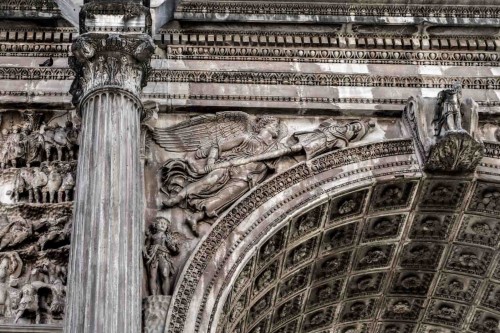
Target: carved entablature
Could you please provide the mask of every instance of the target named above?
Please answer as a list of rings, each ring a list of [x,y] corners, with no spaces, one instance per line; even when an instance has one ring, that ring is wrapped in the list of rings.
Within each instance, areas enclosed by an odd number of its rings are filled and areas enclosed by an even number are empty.
[[[413,136],[426,171],[430,172],[463,173],[474,172],[484,154],[484,145],[479,137],[478,126],[478,104],[470,98],[462,100],[460,84],[454,84],[452,88],[441,91],[436,98],[411,97],[408,101],[404,111],[403,118],[407,128]]]
[[[5,112],[0,114],[0,126],[1,130],[0,143],[0,325],[61,324],[64,317],[69,249],[72,221],[72,210],[76,180],[76,160],[78,152],[79,124],[68,113],[49,112],[39,113],[27,111],[22,113],[16,112]]]

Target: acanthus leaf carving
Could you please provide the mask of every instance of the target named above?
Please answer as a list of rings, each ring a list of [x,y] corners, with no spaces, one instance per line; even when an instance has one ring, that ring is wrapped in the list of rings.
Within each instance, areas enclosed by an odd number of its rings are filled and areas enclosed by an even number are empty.
[[[485,148],[477,133],[478,121],[478,104],[469,98],[462,100],[462,88],[460,84],[455,82],[452,88],[441,91],[436,99],[417,97],[410,98],[405,108],[403,119],[415,140],[426,170],[432,172],[470,173],[475,170],[485,153]]]
[[[150,59],[155,47],[151,37],[143,34],[129,36],[115,33],[85,33],[77,38],[72,46],[73,56],[68,59],[69,66],[75,71],[76,76],[69,92],[73,95],[73,103],[77,105],[83,96],[97,88],[119,88],[138,95],[146,84],[150,71]]]

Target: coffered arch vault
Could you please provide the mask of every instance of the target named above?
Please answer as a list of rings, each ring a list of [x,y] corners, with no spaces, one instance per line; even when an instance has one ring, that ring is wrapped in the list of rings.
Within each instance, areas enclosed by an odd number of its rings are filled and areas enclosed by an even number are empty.
[[[171,304],[175,309],[167,323],[166,332],[239,332],[243,333],[284,332],[497,332],[500,319],[498,297],[500,277],[497,254],[500,221],[496,218],[499,208],[500,189],[486,163],[480,164],[476,178],[428,176],[422,172],[415,156],[412,141],[403,139],[377,143],[336,151],[299,165],[257,187],[216,222],[212,231],[202,241],[190,259],[178,282]],[[487,159],[495,157],[495,146],[487,143]]]

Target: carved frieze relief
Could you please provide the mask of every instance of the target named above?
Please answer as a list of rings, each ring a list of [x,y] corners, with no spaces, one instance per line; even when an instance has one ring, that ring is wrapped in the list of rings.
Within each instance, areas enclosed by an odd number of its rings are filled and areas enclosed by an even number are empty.
[[[30,111],[21,112],[5,112],[1,114],[0,169],[0,323],[6,325],[21,325],[44,324],[60,325],[64,318],[66,293],[67,271],[72,223],[72,203],[76,181],[76,162],[78,151],[79,128],[68,112],[64,113],[37,113]]]
[[[292,61],[297,62],[336,63],[371,64],[383,64],[420,65],[495,66],[498,59],[498,52],[484,52],[476,53],[460,51],[441,50],[440,52],[423,50],[386,50],[382,51],[374,50],[369,51],[363,48],[352,50],[338,49],[333,47],[313,47],[309,48],[295,47],[274,47],[270,46],[256,47],[249,46],[245,47],[237,46],[231,47],[215,45],[211,46],[179,45],[166,46],[167,58],[174,60],[227,60],[280,62]],[[375,47],[374,38],[366,38],[367,44],[371,41]],[[415,47],[411,39],[407,39],[409,47]],[[494,47],[493,41],[486,41]],[[400,39],[398,43],[403,44],[404,40]],[[397,38],[394,43],[398,42]]]
[[[93,80],[102,85],[117,85],[120,81],[123,73],[119,70],[132,71],[132,75],[136,70],[143,71],[150,76],[133,74],[137,85],[147,82],[207,83],[257,84],[276,85],[334,86],[389,87],[416,88],[433,88],[452,87],[456,81],[462,81],[462,88],[473,90],[496,89],[500,86],[500,80],[496,77],[477,77],[470,79],[460,77],[424,76],[407,76],[355,74],[306,73],[280,72],[221,71],[170,70],[166,69],[149,69],[149,67],[133,66],[134,61],[130,56],[134,57],[134,50],[123,49],[129,56],[124,58],[117,53],[109,59],[103,55],[102,60],[96,61],[94,66],[86,70],[85,74],[91,75],[86,80]],[[65,80],[72,79],[75,75],[71,69],[67,68],[0,67],[0,78],[25,80],[38,79],[52,79]],[[95,57],[94,51],[90,51],[92,42],[82,42],[80,48],[90,48],[83,53],[73,50],[73,54],[78,54],[82,55],[87,52],[89,57]],[[114,50],[110,47],[122,42],[112,40],[120,37],[116,34],[109,34],[111,39],[109,49]],[[78,75],[82,75],[79,68],[76,64],[71,67]],[[142,41],[152,48],[152,41]],[[123,52],[116,48],[115,52]]]
[[[382,15],[387,16],[444,17],[497,17],[499,9],[496,7],[482,6],[464,6],[463,8],[447,5],[429,5],[423,6],[419,5],[375,4],[330,4],[308,3],[270,3],[262,2],[258,3],[242,2],[236,4],[215,2],[211,3],[196,1],[184,2],[175,10],[179,13],[220,13],[225,14],[229,13],[238,14],[256,13],[265,14],[312,15],[318,15],[361,16],[373,16]]]
[[[52,0],[28,0],[10,1],[3,2],[0,6],[0,10],[19,10],[17,11],[35,10],[41,12],[51,13],[60,15],[61,12],[58,5],[57,5],[56,1]]]

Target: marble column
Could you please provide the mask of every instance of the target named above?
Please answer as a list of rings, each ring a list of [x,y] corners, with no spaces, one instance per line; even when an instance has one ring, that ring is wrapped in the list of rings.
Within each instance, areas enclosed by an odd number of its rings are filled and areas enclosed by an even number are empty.
[[[139,95],[146,81],[150,58],[154,50],[154,45],[148,34],[134,33],[108,33],[88,32],[81,35],[73,44],[70,64],[77,74],[71,90],[82,119],[82,130],[78,164],[78,188],[76,192],[65,323],[64,333],[141,333],[141,295],[143,228],[143,179],[140,156],[140,122],[142,107]]]

